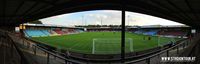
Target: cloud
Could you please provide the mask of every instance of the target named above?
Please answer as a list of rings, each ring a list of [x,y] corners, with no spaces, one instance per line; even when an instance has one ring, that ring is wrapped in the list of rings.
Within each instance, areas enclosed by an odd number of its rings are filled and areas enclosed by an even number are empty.
[[[83,17],[87,17],[85,18],[90,20],[92,21],[88,24],[92,24],[94,21],[94,24],[101,24],[101,20],[102,22],[102,24],[105,25],[111,25],[112,24],[117,25],[121,24],[121,20],[119,19],[121,19],[118,11],[117,13],[115,12],[111,12],[111,14],[109,10],[109,12],[102,11],[104,12],[100,11],[96,11],[96,13],[93,13],[87,14]],[[100,13],[97,13],[98,12]]]
[[[101,20],[103,25],[120,25],[121,23],[121,11],[105,10],[96,10],[94,11],[87,11],[75,13],[65,14],[51,17],[42,19],[41,20],[43,24],[50,24],[65,25],[69,26],[76,25],[83,25],[87,24],[85,25],[96,24],[101,24]],[[157,24],[162,25],[184,25],[182,24],[168,20],[152,16],[138,13],[130,12],[126,12],[126,25],[141,25],[139,26],[146,25],[159,25]]]

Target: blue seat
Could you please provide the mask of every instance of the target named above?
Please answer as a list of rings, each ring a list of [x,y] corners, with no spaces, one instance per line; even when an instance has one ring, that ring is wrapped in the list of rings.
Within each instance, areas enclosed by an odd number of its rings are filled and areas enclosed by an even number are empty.
[[[147,35],[156,35],[158,31],[156,30],[150,30],[152,31],[148,31],[143,34]]]
[[[51,33],[47,30],[40,30],[47,36],[51,35],[49,34]]]
[[[50,33],[46,30],[37,30],[27,29],[26,31],[25,29],[25,34],[28,36],[33,37],[46,36],[50,35]]]
[[[148,31],[142,30],[137,30],[139,31],[135,31],[134,33],[147,35],[156,35],[158,31],[159,30],[152,30]]]

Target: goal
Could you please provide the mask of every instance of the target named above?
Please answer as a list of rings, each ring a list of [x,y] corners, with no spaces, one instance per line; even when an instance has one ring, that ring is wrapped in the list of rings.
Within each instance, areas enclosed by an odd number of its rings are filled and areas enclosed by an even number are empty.
[[[121,51],[121,38],[93,38],[92,49],[92,53],[95,54],[114,54],[122,52]],[[133,42],[132,38],[125,38],[125,51],[128,52],[133,52]]]

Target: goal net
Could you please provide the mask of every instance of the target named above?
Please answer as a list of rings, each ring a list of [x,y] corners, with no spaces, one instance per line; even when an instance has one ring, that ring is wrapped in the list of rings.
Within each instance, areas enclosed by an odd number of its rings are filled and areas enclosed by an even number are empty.
[[[94,38],[93,40],[92,49],[92,53],[95,54],[112,54],[121,53],[121,38]],[[133,42],[132,38],[125,38],[125,51],[128,52],[133,52]]]

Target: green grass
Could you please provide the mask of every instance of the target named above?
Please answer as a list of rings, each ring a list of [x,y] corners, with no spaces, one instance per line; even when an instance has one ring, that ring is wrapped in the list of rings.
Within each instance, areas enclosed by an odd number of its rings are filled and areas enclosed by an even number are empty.
[[[121,33],[119,32],[88,32],[82,32],[84,33],[77,34],[65,35],[57,36],[41,37],[33,37],[32,39],[37,41],[42,42],[51,46],[61,48],[59,49],[64,49],[76,52],[88,54],[92,54],[92,44],[93,38],[119,38],[121,37]],[[158,46],[158,38],[157,36],[150,36],[151,38],[151,40],[148,40],[147,37],[149,36],[136,34],[126,32],[126,38],[132,38],[133,42],[133,51],[139,51],[148,49],[153,48]],[[120,53],[120,43],[118,44],[111,44],[113,45],[104,44],[97,46],[99,47],[98,49],[104,50],[106,51],[107,49],[107,52],[103,52],[97,53],[95,54],[111,54]],[[172,40],[172,38],[160,37],[159,41],[161,42],[159,44],[162,44],[167,43]],[[127,52],[131,52],[128,50],[125,51]],[[126,44],[126,50],[128,45]],[[146,38],[144,41],[144,37]],[[114,52],[117,51],[119,52]],[[112,51],[113,50],[115,51]],[[109,52],[110,51],[112,52]]]

